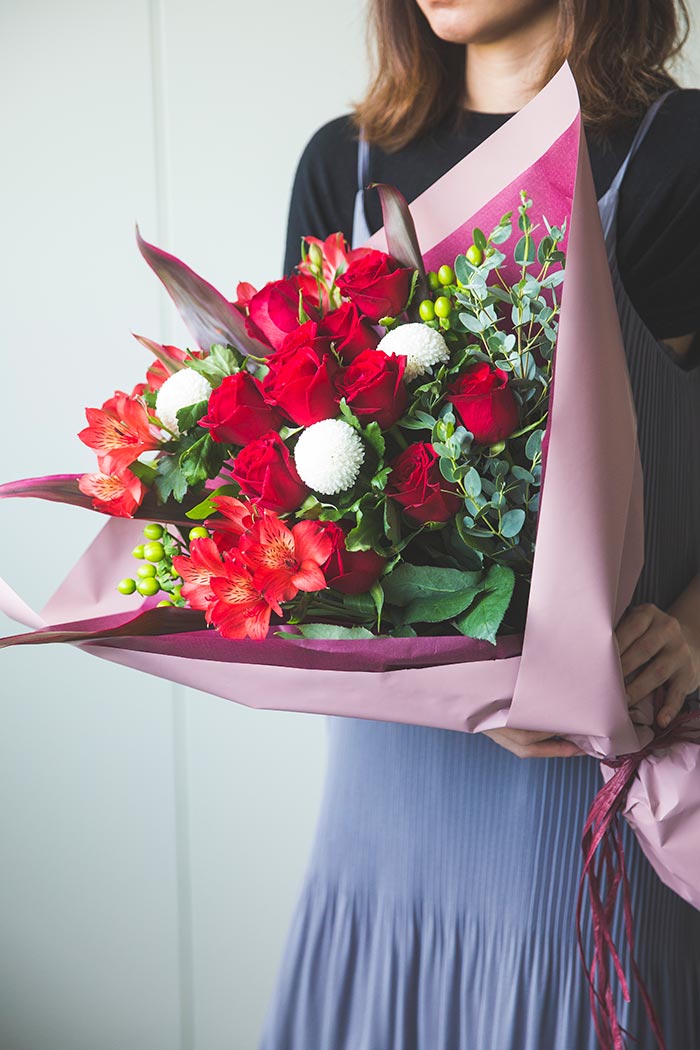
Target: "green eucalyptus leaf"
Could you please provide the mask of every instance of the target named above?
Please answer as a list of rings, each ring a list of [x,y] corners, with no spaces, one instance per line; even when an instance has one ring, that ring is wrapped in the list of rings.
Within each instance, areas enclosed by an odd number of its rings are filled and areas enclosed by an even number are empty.
[[[519,534],[525,521],[525,511],[519,508],[508,511],[502,516],[500,530],[500,534],[505,538],[513,538]]]
[[[528,265],[534,262],[536,258],[536,248],[532,236],[523,236],[518,241],[514,250],[514,260],[518,266]]]
[[[541,450],[543,434],[543,430],[539,429],[531,433],[526,443],[525,451],[530,460],[533,460],[540,454]]]
[[[470,467],[464,477],[463,482],[464,488],[468,496],[475,498],[479,496],[482,490],[482,481],[478,472],[474,467]]]

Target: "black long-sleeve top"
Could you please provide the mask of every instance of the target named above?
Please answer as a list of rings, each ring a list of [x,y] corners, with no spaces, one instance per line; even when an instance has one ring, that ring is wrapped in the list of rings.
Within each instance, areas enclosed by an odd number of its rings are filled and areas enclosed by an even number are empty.
[[[618,223],[618,261],[622,280],[634,307],[657,339],[667,339],[700,331],[700,90],[678,90],[665,101],[629,167],[622,185]],[[284,272],[289,274],[300,257],[300,241],[303,234],[324,238],[339,229],[350,239],[357,178],[357,138],[348,114],[329,121],[316,131],[302,151],[294,181],[289,212]],[[458,127],[448,118],[431,131],[391,154],[375,146],[370,150],[370,181],[385,182],[397,186],[410,202],[497,129],[510,115],[471,113]],[[587,134],[596,189],[600,197],[610,185],[631,144],[636,127],[629,126],[602,139]],[[367,220],[372,233],[382,225],[378,193],[370,190],[365,193]]]

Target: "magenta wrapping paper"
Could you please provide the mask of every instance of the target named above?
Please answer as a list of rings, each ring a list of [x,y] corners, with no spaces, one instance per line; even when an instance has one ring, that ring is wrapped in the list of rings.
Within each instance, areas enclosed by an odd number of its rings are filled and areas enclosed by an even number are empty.
[[[614,628],[630,601],[643,561],[642,474],[637,443],[635,412],[574,80],[566,64],[535,99],[410,205],[427,267],[436,267],[467,246],[474,224],[489,230],[505,211],[515,209],[521,188],[533,198],[534,219],[544,214],[557,225],[569,214],[567,263],[546,448],[546,461],[529,607],[523,638],[505,639],[496,647],[469,639],[433,638],[346,642],[270,639],[263,643],[227,641],[209,631],[146,637],[125,636],[72,643],[94,655],[252,707],[352,716],[474,732],[501,727],[546,730],[569,737],[599,758],[633,752],[650,741],[651,729],[633,724],[628,711]],[[697,747],[683,743],[665,755],[643,760],[625,812],[661,879],[700,908],[700,765]],[[132,571],[131,549],[141,537],[142,522],[111,518],[38,616],[0,580],[0,609],[35,630],[59,624],[90,631],[107,615],[126,620],[145,605],[138,595],[126,599],[115,591],[115,581]],[[372,247],[387,247],[382,229],[369,240]]]

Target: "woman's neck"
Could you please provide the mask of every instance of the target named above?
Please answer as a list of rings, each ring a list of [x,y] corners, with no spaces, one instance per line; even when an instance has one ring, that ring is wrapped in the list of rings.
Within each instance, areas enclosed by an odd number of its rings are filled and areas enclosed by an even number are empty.
[[[511,113],[520,109],[536,95],[541,88],[552,57],[553,43],[557,20],[557,5],[547,5],[535,16],[531,16],[527,23],[503,38],[482,42],[473,42],[466,45],[465,84],[465,108],[486,113]]]

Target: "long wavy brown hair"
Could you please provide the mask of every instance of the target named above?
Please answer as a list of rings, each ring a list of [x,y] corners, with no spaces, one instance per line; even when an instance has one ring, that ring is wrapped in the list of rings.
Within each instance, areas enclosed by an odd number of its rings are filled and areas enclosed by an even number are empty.
[[[558,0],[558,21],[551,61],[541,87],[568,58],[579,89],[584,120],[589,128],[604,132],[638,117],[660,93],[675,84],[668,67],[684,45],[689,32],[689,16],[685,0]],[[366,96],[353,107],[354,126],[363,128],[368,141],[390,151],[399,149],[453,113],[458,121],[464,113],[465,69],[465,46],[444,41],[435,35],[415,0],[369,0],[368,43],[372,60],[372,77]]]

